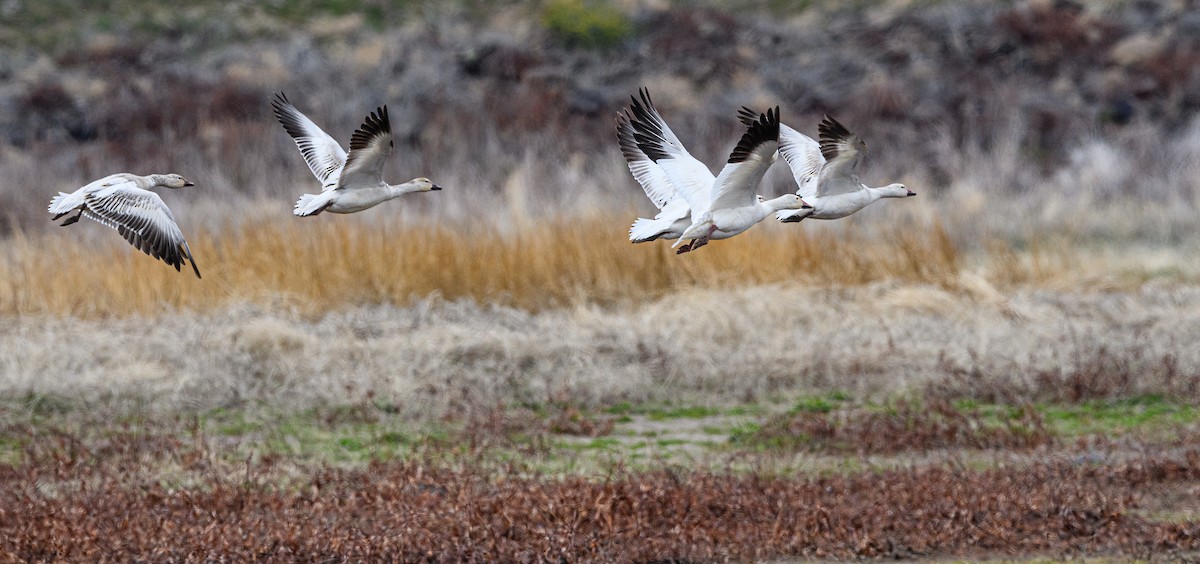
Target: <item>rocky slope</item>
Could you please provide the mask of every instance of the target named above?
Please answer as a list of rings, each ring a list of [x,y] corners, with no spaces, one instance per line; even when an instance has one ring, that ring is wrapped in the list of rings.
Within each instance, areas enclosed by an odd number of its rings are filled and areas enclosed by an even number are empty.
[[[200,163],[212,168],[240,167],[242,145],[263,143],[295,179],[266,105],[270,92],[282,89],[342,135],[373,105],[389,103],[400,144],[417,164],[441,162],[479,177],[479,184],[497,187],[521,161],[551,166],[599,151],[619,162],[612,139],[612,117],[640,86],[647,85],[695,154],[718,161],[738,127],[731,114],[740,105],[783,107],[783,120],[812,135],[821,113],[832,113],[870,140],[873,177],[901,177],[931,187],[925,193],[951,192],[984,161],[995,167],[987,188],[1019,194],[1057,178],[1059,184],[1077,184],[1116,154],[1127,165],[1163,164],[1131,178],[1128,172],[1101,173],[1096,185],[1100,199],[1150,192],[1194,208],[1200,188],[1190,164],[1200,152],[1200,8],[1192,0],[1080,3],[1066,1],[909,3],[896,0],[862,3],[802,2],[785,9],[752,2],[736,5],[627,1],[608,4],[561,0],[539,3],[401,5],[348,0],[346,12],[309,15],[251,5],[197,6],[173,14],[134,0],[106,14],[85,11],[65,33],[62,18],[33,18],[36,4],[14,0],[0,34],[0,166],[24,181],[46,181],[31,163],[49,161],[84,178],[114,165]],[[26,204],[15,186],[0,186],[0,205]],[[236,188],[261,170],[228,172],[227,187]],[[59,33],[63,40],[49,43],[38,29]],[[1163,149],[1161,139],[1183,139]],[[1105,148],[1088,152],[1098,138]]]

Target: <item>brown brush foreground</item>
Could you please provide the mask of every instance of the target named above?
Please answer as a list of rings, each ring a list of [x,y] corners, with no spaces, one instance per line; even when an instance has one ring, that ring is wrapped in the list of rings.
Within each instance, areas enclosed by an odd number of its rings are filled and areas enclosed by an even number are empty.
[[[247,460],[241,469],[224,468],[198,440],[125,433],[89,450],[67,435],[45,437],[22,464],[0,466],[0,556],[6,560],[299,561],[366,560],[417,561],[700,561],[787,558],[947,558],[1115,555],[1130,557],[1194,556],[1200,547],[1200,524],[1162,517],[1200,501],[1200,451],[1191,449],[1102,464],[1079,459],[977,470],[951,465],[821,477],[666,471],[635,474],[616,469],[601,477],[533,478],[515,470],[483,471],[472,465],[457,470],[422,461],[375,463],[363,469],[295,468],[282,483],[276,459]]]

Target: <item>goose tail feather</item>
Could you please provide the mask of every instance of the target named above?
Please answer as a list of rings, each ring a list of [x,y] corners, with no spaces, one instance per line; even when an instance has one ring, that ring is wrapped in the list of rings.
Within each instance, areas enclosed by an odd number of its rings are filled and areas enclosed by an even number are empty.
[[[61,192],[52,199],[47,212],[57,215],[52,219],[56,219],[84,205],[84,200],[82,196],[77,196],[73,193],[71,194]]]
[[[651,241],[658,239],[663,233],[664,229],[659,223],[652,219],[638,218],[632,225],[630,231],[630,241],[633,243],[639,243]]]
[[[294,215],[304,217],[318,214],[322,211],[332,202],[333,192],[330,191],[319,194],[302,194],[296,203],[293,211]]]

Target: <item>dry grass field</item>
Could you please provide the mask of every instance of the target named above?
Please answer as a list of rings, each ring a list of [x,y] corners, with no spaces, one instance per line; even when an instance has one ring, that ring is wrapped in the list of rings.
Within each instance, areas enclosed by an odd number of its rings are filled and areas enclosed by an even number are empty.
[[[280,304],[311,315],[367,304],[407,305],[433,294],[451,301],[465,299],[534,311],[574,305],[647,304],[677,290],[733,288],[770,284],[857,285],[886,279],[952,286],[961,270],[959,252],[939,224],[887,226],[868,236],[853,232],[808,234],[805,230],[773,225],[707,249],[703,255],[676,257],[668,242],[632,246],[624,234],[634,212],[519,221],[487,220],[476,223],[374,224],[328,215],[316,220],[299,220],[276,214],[274,220],[250,220],[192,234],[190,244],[205,279],[189,279],[128,248],[105,229],[87,225],[86,231],[13,236],[4,250],[5,259],[0,266],[0,312],[10,315],[120,316],[178,311],[214,311],[242,302]],[[1040,276],[1039,265],[1005,264],[1004,279],[1014,281]]]
[[[135,0],[0,3],[0,560],[787,561],[793,559],[1189,559],[1200,554],[1200,173],[1200,47],[1196,8],[1178,2],[592,2],[192,2],[186,10]],[[739,236],[677,257],[665,242],[630,245],[628,225],[653,211],[616,150],[612,117],[645,85],[676,133],[707,164],[724,160],[738,135],[735,108],[781,105],[784,122],[810,135],[827,112],[864,137],[871,152],[859,172],[869,185],[905,182],[919,197],[878,203],[843,221],[766,222]],[[425,174],[446,190],[401,198],[352,216],[292,217],[291,202],[317,187],[266,102],[281,90],[338,140],[346,140],[368,110],[389,104],[397,148],[383,175],[396,183]],[[154,261],[94,222],[57,228],[44,212],[51,195],[117,171],[182,173],[197,186],[164,194],[191,246],[204,279]],[[795,190],[789,171],[778,164],[762,183],[764,195]]]
[[[0,555],[17,560],[52,558],[546,560],[833,558],[1192,557],[1198,537],[1200,348],[1200,290],[1189,259],[1170,248],[1128,257],[1132,245],[1097,249],[1062,236],[1018,250],[999,239],[964,246],[935,221],[889,225],[890,213],[842,226],[770,225],[678,257],[662,242],[633,246],[623,238],[629,215],[611,212],[549,221],[383,224],[351,217],[234,221],[190,235],[205,278],[199,281],[129,249],[102,227],[14,234],[4,248],[0,378]]]

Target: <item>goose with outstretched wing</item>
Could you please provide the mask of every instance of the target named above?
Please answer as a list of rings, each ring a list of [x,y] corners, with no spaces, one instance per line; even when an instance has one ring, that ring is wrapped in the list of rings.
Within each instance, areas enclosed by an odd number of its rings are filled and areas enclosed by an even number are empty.
[[[677,253],[683,253],[700,248],[712,239],[724,239],[742,233],[772,213],[785,209],[803,209],[808,205],[797,195],[789,194],[760,202],[756,190],[766,171],[774,161],[778,146],[779,122],[778,108],[762,114],[747,128],[719,175],[705,186],[701,185],[697,174],[687,188],[678,192],[688,202],[693,220],[672,247],[678,247]],[[685,158],[683,153],[676,149],[670,136],[649,128],[638,132],[638,143],[643,152],[661,166],[678,187],[683,181],[675,181],[672,164]]]
[[[190,263],[198,279],[200,273],[187,243],[172,213],[158,194],[149,190],[156,187],[176,189],[193,186],[191,182],[176,174],[155,174],[140,176],[127,173],[117,173],[90,183],[71,193],[60,193],[52,199],[48,211],[54,215],[53,221],[78,211],[64,222],[62,226],[70,225],[85,217],[117,230],[130,244],[149,255],[181,270],[182,265]]]
[[[632,242],[659,239],[678,239],[697,223],[692,219],[707,213],[711,221],[714,210],[720,221],[719,228],[709,230],[698,244],[689,242],[676,252],[683,253],[704,245],[708,240],[732,237],[753,225],[745,222],[764,209],[763,217],[777,210],[804,206],[799,198],[790,194],[774,200],[764,200],[754,192],[761,178],[759,171],[764,154],[757,146],[763,136],[772,136],[769,124],[754,129],[753,140],[744,136],[720,176],[714,176],[705,165],[689,153],[652,103],[647,89],[642,88],[626,113],[618,116],[618,141],[631,172],[642,186],[647,195],[661,211],[653,220],[638,218],[630,232]],[[748,202],[743,201],[744,190],[749,190]],[[772,162],[775,148],[772,144],[769,152]],[[778,112],[770,112],[776,121]]]
[[[663,239],[677,239],[691,223],[690,210],[687,201],[677,194],[675,186],[662,167],[648,156],[637,146],[636,133],[637,127],[648,127],[643,123],[634,121],[638,119],[629,110],[617,116],[617,138],[623,156],[631,173],[641,186],[646,195],[660,211],[653,219],[637,218],[629,230],[630,242],[639,243]],[[658,115],[650,103],[648,92],[642,90],[643,103],[633,98],[634,108],[644,103],[640,115]],[[710,178],[709,183],[714,178],[705,166],[702,172]],[[661,128],[668,131],[666,124],[662,123]]]
[[[806,218],[829,220],[845,217],[882,198],[903,198],[917,195],[903,184],[895,183],[879,188],[868,187],[859,180],[857,168],[866,152],[866,144],[834,118],[826,115],[819,125],[819,142],[781,123],[779,143],[779,153],[788,165],[798,186],[797,194],[812,205],[812,210],[782,211],[777,213],[777,219],[782,222],[798,222]],[[756,114],[744,106],[739,113],[739,119],[744,123],[750,123]]]
[[[298,216],[315,215],[325,211],[344,214],[361,211],[407,193],[435,191],[442,188],[423,176],[399,185],[390,185],[382,180],[383,167],[392,152],[394,144],[387,107],[383,105],[368,115],[361,126],[352,134],[349,153],[301,112],[280,91],[272,100],[273,112],[287,133],[292,137],[313,174],[322,185],[321,194],[303,194],[294,206],[294,214]]]

